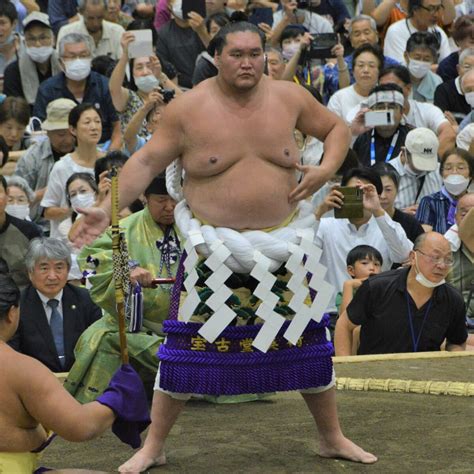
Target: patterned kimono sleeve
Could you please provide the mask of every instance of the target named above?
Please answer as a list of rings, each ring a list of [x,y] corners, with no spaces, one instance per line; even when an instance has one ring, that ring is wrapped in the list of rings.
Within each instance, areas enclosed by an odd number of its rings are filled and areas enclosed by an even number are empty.
[[[89,274],[87,278],[91,286],[89,290],[92,300],[105,311],[112,315],[116,316],[115,293],[114,282],[112,276],[112,240],[109,231],[107,231],[90,245],[84,247],[78,257],[78,261],[81,271],[87,271]]]

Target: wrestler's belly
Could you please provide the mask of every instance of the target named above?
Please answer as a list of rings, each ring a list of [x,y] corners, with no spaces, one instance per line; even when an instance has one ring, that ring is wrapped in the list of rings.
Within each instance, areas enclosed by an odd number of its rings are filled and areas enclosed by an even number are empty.
[[[188,175],[184,185],[184,192],[188,205],[196,216],[209,224],[241,230],[246,229],[260,229],[279,225],[291,214],[296,207],[294,203],[290,203],[288,197],[297,184],[294,169],[278,166],[272,163],[259,160],[252,161],[246,160],[234,165],[221,174],[215,176],[194,178]]]

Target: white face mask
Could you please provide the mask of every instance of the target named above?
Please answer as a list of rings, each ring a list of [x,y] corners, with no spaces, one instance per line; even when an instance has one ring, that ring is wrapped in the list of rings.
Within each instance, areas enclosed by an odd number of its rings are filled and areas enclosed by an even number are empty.
[[[183,20],[184,19],[183,17],[182,0],[176,0],[173,2],[172,9],[172,14],[179,19]]]
[[[43,46],[41,47],[26,47],[26,52],[32,61],[39,63],[44,63],[49,60],[53,52],[53,46]]]
[[[23,220],[28,219],[29,221],[29,217],[30,209],[28,204],[8,204],[5,208],[5,212],[10,215],[19,219]]]
[[[152,74],[144,76],[138,77],[134,76],[134,80],[136,85],[138,89],[146,93],[148,93],[155,89],[159,87],[160,83],[160,81]]]
[[[431,67],[431,63],[429,62],[421,61],[410,59],[409,61],[408,68],[411,75],[418,79],[421,79],[426,76],[428,72],[429,72]]]
[[[467,188],[469,184],[470,179],[458,174],[452,174],[443,179],[444,185],[447,191],[452,195],[457,196],[463,193]]]
[[[468,92],[465,94],[464,94],[466,102],[470,105],[471,108],[474,108],[474,91],[472,92]]]
[[[442,285],[446,283],[444,278],[440,281],[435,283],[428,279],[418,268],[417,259],[417,255],[415,251],[415,269],[417,273],[416,277],[415,278],[418,283],[427,288],[434,288]]]
[[[66,77],[72,80],[79,81],[84,79],[89,76],[91,69],[91,59],[77,59],[65,62],[65,73]]]
[[[70,199],[71,203],[71,206],[76,213],[78,208],[88,208],[93,206],[95,202],[96,198],[95,194],[91,192],[87,193],[78,194]]]
[[[298,43],[291,43],[283,46],[282,55],[283,56],[285,60],[289,60],[298,52],[300,48],[300,44]]]

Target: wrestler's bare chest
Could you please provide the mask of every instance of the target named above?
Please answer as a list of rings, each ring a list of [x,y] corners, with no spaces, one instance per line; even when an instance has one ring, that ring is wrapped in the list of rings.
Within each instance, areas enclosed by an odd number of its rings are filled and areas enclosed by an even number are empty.
[[[276,98],[267,100],[252,107],[231,107],[213,100],[190,113],[184,124],[185,150],[183,157],[183,164],[189,175],[197,177],[214,176],[237,164],[244,159],[253,157],[283,168],[290,168],[299,158],[299,153],[294,138],[293,132],[295,127],[296,114]]]

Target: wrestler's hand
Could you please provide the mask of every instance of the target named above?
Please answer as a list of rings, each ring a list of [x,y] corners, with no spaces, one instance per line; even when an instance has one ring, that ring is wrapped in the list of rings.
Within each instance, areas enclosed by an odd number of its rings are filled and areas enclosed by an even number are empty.
[[[137,267],[130,272],[130,280],[132,284],[139,283],[142,287],[147,288],[151,288],[156,286],[152,282],[153,278],[152,274],[146,269],[139,267]]]
[[[318,167],[310,165],[302,165],[298,163],[295,163],[295,168],[299,171],[303,173],[303,178],[299,184],[289,193],[289,202],[295,203],[312,195],[326,183],[329,177]]]
[[[105,210],[100,207],[92,207],[88,208],[80,208],[76,210],[84,216],[79,221],[75,229],[71,233],[69,237],[74,247],[81,248],[85,245],[91,243],[105,231],[109,225],[110,219]]]

